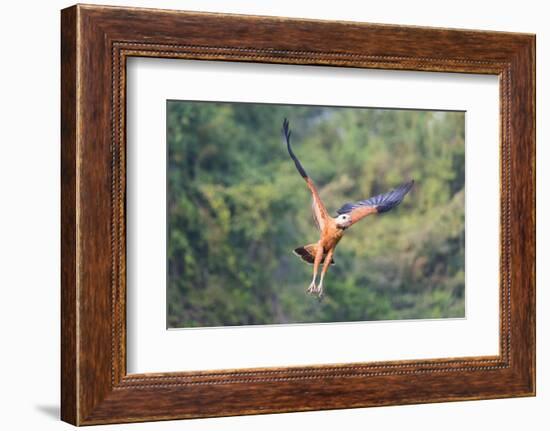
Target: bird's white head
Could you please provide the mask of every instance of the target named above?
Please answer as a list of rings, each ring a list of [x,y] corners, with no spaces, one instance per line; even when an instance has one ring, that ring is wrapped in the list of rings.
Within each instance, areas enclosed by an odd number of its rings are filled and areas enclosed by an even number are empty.
[[[351,216],[348,214],[341,214],[336,217],[335,221],[338,228],[345,229],[352,225],[352,221]]]

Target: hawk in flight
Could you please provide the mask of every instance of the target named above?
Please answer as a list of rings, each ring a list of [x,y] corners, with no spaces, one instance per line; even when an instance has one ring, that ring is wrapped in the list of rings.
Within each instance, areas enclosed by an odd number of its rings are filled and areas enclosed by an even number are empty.
[[[325,207],[313,182],[309,177],[293,151],[290,142],[291,132],[289,128],[289,123],[286,118],[283,123],[283,132],[288,152],[301,176],[304,178],[313,198],[313,216],[320,233],[320,238],[318,242],[296,248],[293,252],[303,260],[313,265],[313,278],[307,292],[322,297],[323,293],[323,280],[330,264],[334,264],[333,256],[336,246],[343,236],[346,230],[354,224],[368,215],[387,212],[400,204],[404,197],[412,188],[414,180],[405,183],[386,193],[374,196],[357,202],[347,203],[337,210],[337,217],[331,217]],[[318,284],[316,284],[318,269],[323,264],[322,270]]]

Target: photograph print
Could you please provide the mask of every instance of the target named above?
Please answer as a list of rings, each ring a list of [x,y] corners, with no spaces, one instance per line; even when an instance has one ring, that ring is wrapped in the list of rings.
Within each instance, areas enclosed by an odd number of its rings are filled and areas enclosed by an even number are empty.
[[[185,328],[420,319],[465,318],[465,112],[445,111],[168,100],[167,109],[167,328]]]

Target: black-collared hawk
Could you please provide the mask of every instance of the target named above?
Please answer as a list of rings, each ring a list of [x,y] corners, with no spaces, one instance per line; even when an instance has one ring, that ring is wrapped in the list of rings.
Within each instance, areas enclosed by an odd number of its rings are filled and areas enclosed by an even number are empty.
[[[336,246],[343,236],[346,230],[360,220],[369,215],[387,212],[399,205],[405,196],[412,188],[414,180],[405,183],[386,193],[374,196],[367,199],[351,203],[347,203],[337,210],[337,217],[331,217],[325,207],[313,182],[292,150],[290,140],[291,134],[288,121],[286,118],[283,123],[283,132],[288,152],[301,176],[304,178],[313,198],[313,216],[320,233],[320,239],[315,243],[296,248],[293,252],[305,261],[313,265],[313,279],[307,290],[308,293],[323,296],[323,283],[324,277],[330,265],[334,263],[333,257]],[[316,283],[318,270],[321,263],[323,266],[318,284]]]

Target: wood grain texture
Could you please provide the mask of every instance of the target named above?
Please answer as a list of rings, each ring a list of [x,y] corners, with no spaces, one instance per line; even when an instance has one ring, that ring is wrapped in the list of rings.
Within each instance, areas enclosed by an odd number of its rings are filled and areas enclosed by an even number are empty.
[[[78,397],[77,392],[77,380],[78,369],[76,348],[77,344],[77,318],[76,243],[76,134],[76,74],[77,55],[76,48],[76,9],[72,8],[62,14],[61,29],[61,209],[61,253],[62,257],[61,276],[62,289],[61,294],[61,361],[62,365],[61,380],[61,416],[63,420],[73,423],[77,422]]]
[[[62,11],[62,419],[76,425],[199,417],[328,409],[533,395],[535,390],[535,202],[534,84],[535,42],[534,35],[245,16],[79,5]],[[210,60],[494,74],[500,76],[501,134],[501,173],[500,354],[495,357],[444,358],[428,360],[255,369],[126,375],[125,323],[126,273],[125,247],[126,59],[131,56],[138,56]]]

